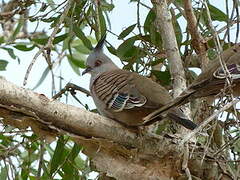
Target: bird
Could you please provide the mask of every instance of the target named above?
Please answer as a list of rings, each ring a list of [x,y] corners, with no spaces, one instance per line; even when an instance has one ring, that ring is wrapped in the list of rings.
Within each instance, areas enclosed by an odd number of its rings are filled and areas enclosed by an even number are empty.
[[[146,77],[142,76],[137,73],[121,69],[102,51],[106,36],[103,37],[89,55],[86,61],[86,69],[82,72],[82,76],[87,73],[91,74],[90,83],[90,92],[96,106],[101,115],[119,122],[128,127],[147,126],[157,121],[161,121],[162,119],[167,118],[174,121],[188,129],[192,130],[196,128],[196,124],[187,118],[180,108],[173,108],[166,113],[146,123],[145,124],[143,118],[147,115],[163,106],[172,100],[172,97],[166,89],[157,83]]]
[[[187,103],[192,100],[205,97],[209,97],[214,100],[219,96],[216,95],[222,95],[221,93],[223,92],[226,94],[229,92],[224,92],[226,90],[229,90],[226,79],[230,74],[231,78],[231,84],[230,89],[234,97],[240,97],[240,43],[238,43],[224,51],[216,58],[209,63],[208,68],[204,71],[194,80],[192,84],[189,85],[187,89],[182,92],[181,94],[166,105],[153,113],[148,115],[146,119],[154,119],[154,117],[174,107],[174,108],[182,105]],[[225,69],[221,64],[220,58],[226,66],[225,65]],[[225,73],[227,69],[229,73]]]

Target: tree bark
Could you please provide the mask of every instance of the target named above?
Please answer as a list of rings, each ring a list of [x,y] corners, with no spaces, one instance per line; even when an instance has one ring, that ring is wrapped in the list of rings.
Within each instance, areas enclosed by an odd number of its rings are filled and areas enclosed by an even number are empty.
[[[183,153],[186,144],[179,147],[180,137],[167,135],[163,136],[154,135],[146,132],[140,135],[133,131],[112,120],[73,106],[64,104],[58,101],[51,100],[42,94],[38,94],[26,89],[18,87],[2,78],[0,78],[0,116],[3,117],[3,123],[12,125],[19,128],[25,128],[30,126],[36,134],[45,138],[54,137],[59,134],[66,134],[70,136],[77,142],[85,147],[84,151],[91,159],[97,171],[104,172],[109,176],[118,179],[163,179],[180,178],[185,176],[181,169],[181,164],[183,160]],[[217,177],[221,175],[231,177],[226,171],[222,172],[221,168],[226,166],[226,164],[217,162],[212,156],[209,150],[202,166],[201,159],[204,149],[200,146],[195,146],[189,142],[189,149],[195,149],[187,163],[191,164],[190,171],[194,176],[202,178],[211,170],[215,169],[217,173],[213,177]]]

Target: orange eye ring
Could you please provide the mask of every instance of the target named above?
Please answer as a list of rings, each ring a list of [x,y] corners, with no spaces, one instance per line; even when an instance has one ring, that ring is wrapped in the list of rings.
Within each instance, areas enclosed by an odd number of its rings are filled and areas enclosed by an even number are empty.
[[[102,63],[102,61],[98,60],[96,60],[94,65],[96,66],[94,67],[97,67],[101,65]]]

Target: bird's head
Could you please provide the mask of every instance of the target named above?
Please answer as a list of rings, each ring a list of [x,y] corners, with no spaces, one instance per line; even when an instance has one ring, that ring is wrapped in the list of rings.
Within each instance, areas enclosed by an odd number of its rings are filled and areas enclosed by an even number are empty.
[[[117,69],[119,68],[112,62],[110,58],[103,53],[103,47],[105,40],[106,36],[107,35],[103,36],[91,53],[89,55],[86,62],[86,69],[82,72],[82,76],[83,75],[87,73],[89,73],[93,76],[96,76],[97,74],[112,70]]]

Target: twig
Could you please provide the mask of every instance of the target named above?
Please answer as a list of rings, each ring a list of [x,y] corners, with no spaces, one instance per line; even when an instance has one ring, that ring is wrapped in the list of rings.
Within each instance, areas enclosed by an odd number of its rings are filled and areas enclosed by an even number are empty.
[[[66,7],[61,16],[58,23],[56,25],[52,33],[49,38],[46,46],[44,46],[37,52],[32,61],[27,69],[27,71],[24,78],[23,86],[25,86],[27,84],[27,80],[29,76],[31,70],[38,57],[46,48],[49,49],[49,48],[52,49],[52,43],[54,39],[54,38],[58,31],[65,18],[66,17],[69,10],[71,6],[71,4],[73,0],[69,0],[67,5],[66,6]]]
[[[186,17],[188,29],[190,34],[191,34],[192,40],[192,45],[194,49],[199,56],[201,60],[201,67],[203,71],[208,67],[208,64],[209,60],[207,56],[207,51],[206,42],[200,33],[198,29],[198,23],[193,10],[192,5],[192,1],[190,0],[184,0],[184,6]]]
[[[68,83],[62,90],[61,88],[61,91],[52,97],[52,99],[56,99],[62,96],[62,94],[63,94],[67,91],[72,91],[77,90],[84,93],[88,96],[91,96],[90,92],[87,90],[72,83]]]
[[[182,168],[185,172],[188,178],[188,180],[192,180],[191,174],[189,168],[188,169],[189,154],[189,147],[187,143],[186,146],[183,148],[185,149],[183,157]]]
[[[209,123],[213,120],[222,112],[228,109],[232,106],[236,104],[240,101],[239,99],[236,99],[227,104],[217,111],[215,112],[209,117],[205,120],[195,129],[184,136],[180,144],[182,145],[189,140],[199,132]]]
[[[228,146],[234,144],[240,137],[238,134],[234,137],[232,138],[234,139],[232,139],[226,143],[221,147],[219,148],[217,152],[214,153],[214,157],[215,156],[218,154]]]
[[[40,143],[40,147],[39,158],[39,162],[37,175],[37,179],[41,180],[40,179],[41,175],[41,172],[43,164],[44,158],[43,160],[44,150],[44,140],[41,140]]]

